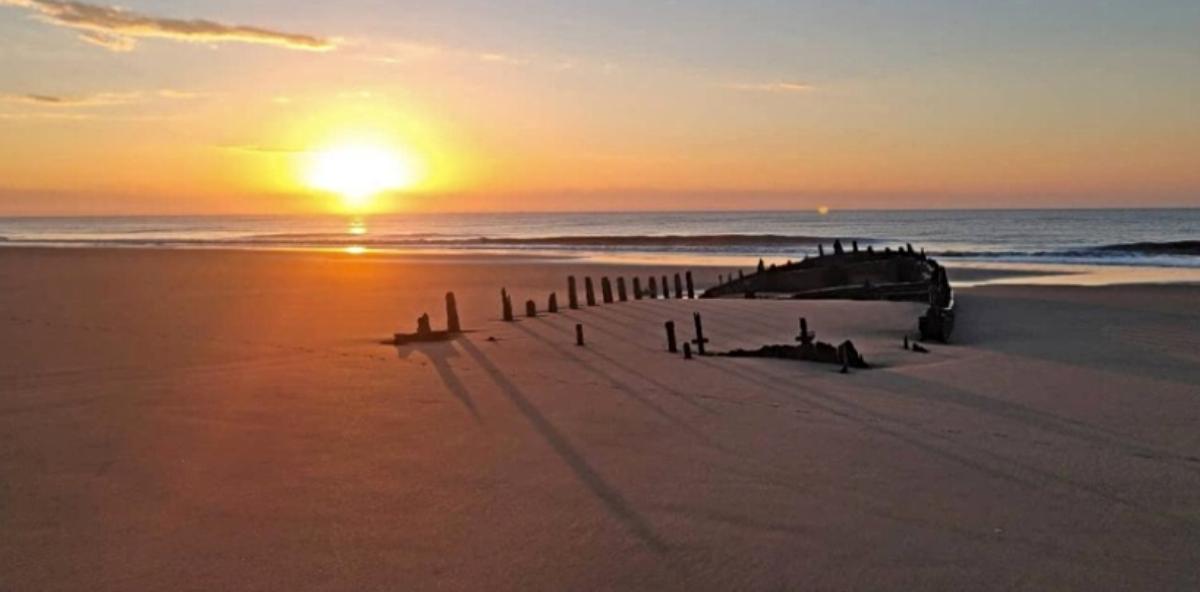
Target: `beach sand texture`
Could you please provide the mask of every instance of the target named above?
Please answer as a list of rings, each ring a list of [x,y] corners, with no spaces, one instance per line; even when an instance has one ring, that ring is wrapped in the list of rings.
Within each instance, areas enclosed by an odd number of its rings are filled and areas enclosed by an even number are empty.
[[[817,590],[1198,589],[1200,578],[1200,286],[983,287],[960,291],[956,342],[922,355],[900,349],[923,307],[909,303],[730,300],[629,302],[567,311],[566,275],[603,277],[648,276],[683,270],[482,259],[354,257],[345,254],[196,251],[2,249],[0,264],[0,590],[373,590],[794,589]],[[691,313],[702,313],[710,350],[793,342],[802,315],[822,340],[852,339],[874,369],[840,375],[835,367],[780,360],[705,358],[688,361],[665,352],[664,321],[675,320],[681,341],[692,338]],[[422,311],[442,327],[444,291],[453,289],[468,333],[452,342],[395,348],[378,343],[397,331],[412,331]],[[523,319],[526,298],[543,310],[550,290],[557,290],[562,314]],[[499,323],[501,286],[511,291],[519,322]],[[701,286],[729,270],[695,269]],[[588,345],[574,346],[574,324],[583,323]]]

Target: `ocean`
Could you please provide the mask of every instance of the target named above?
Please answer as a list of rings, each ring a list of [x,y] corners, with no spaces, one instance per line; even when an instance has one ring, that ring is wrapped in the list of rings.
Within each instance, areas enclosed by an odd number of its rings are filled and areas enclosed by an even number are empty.
[[[975,261],[1200,268],[1200,209],[1097,209],[1093,210],[990,210],[834,211],[823,214],[814,211],[565,213],[391,214],[359,217],[307,216],[70,217],[0,218],[0,246],[285,249],[324,249],[360,252],[379,251],[477,252],[600,258],[731,258],[762,257],[773,261],[799,258],[817,253],[817,244],[840,239],[849,248],[852,241],[879,249],[910,243],[939,258]]]

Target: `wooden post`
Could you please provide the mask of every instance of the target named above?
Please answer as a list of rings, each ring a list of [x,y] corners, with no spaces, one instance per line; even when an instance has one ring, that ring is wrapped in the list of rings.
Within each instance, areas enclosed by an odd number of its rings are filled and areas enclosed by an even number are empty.
[[[558,313],[558,306],[556,293],[552,292],[548,298],[548,313]]]
[[[857,241],[858,240],[852,240],[852,249],[854,253],[858,253],[859,251],[859,247]]]
[[[501,290],[502,302],[502,312],[503,320],[507,322],[513,322],[513,316],[511,300],[505,288]]]
[[[607,276],[601,278],[601,285],[603,302],[610,305],[613,301],[613,292],[611,282]]]
[[[823,246],[822,244],[818,244],[818,256],[822,257],[825,255]]]
[[[703,333],[701,316],[698,312],[693,314],[695,330],[696,338],[691,342],[695,344],[698,355],[705,356],[705,345],[709,340],[704,337]]]
[[[667,339],[668,352],[673,353],[677,353],[677,346],[675,330],[675,325],[673,321],[667,321],[665,324]]]
[[[685,276],[686,280],[687,291],[688,299],[695,299],[695,293],[692,273],[691,271],[687,271]]]
[[[844,249],[839,239],[835,239],[833,244],[834,254],[836,255],[840,255],[844,254]]]
[[[760,258],[757,265],[756,273],[764,273],[766,269],[765,266],[764,259]]]
[[[848,374],[848,357],[845,345],[839,345],[837,350],[839,359],[842,363],[842,367],[840,373],[844,374]]]
[[[576,324],[575,328],[576,332],[576,342],[577,346],[584,346],[584,332],[582,324]]]
[[[655,277],[651,276],[649,279],[649,295],[651,299],[657,299],[658,295],[657,282]]]
[[[618,299],[620,302],[624,302],[628,300],[625,279],[623,276],[617,278],[616,285],[617,283],[617,289]]]
[[[679,299],[683,298],[683,285],[681,275],[677,272],[674,276],[674,282],[675,298]]]
[[[683,347],[683,355],[685,360],[689,360],[692,359],[692,351],[689,343],[684,342]]]
[[[533,318],[537,316],[536,307],[536,303],[532,300],[528,300],[526,303],[526,317]]]
[[[632,286],[634,298],[636,300],[641,300],[643,296],[640,283],[640,278],[635,276],[632,281]]]
[[[429,316],[427,313],[421,315],[417,320],[417,328],[416,333],[420,336],[428,336],[432,331]]]
[[[664,299],[670,299],[670,287],[668,282],[668,278],[665,274],[662,277],[662,294]]]
[[[744,279],[744,275],[743,270],[738,269],[738,278],[739,280],[743,280]]]
[[[452,292],[448,292],[445,297],[447,321],[447,331],[450,333],[457,333],[461,332],[460,322],[457,310],[455,294]]]
[[[577,309],[579,308],[577,292],[576,280],[574,276],[569,276],[568,281],[568,301],[570,309]]]
[[[587,306],[595,306],[596,304],[594,286],[591,277],[585,277],[585,295]]]
[[[808,330],[807,318],[801,317],[799,321],[800,327],[800,333],[795,340],[801,342],[802,346],[811,346],[814,338],[815,338],[815,333],[810,333]]]
[[[905,335],[903,339],[903,348],[904,350],[908,350],[910,349],[909,340],[907,335]]]

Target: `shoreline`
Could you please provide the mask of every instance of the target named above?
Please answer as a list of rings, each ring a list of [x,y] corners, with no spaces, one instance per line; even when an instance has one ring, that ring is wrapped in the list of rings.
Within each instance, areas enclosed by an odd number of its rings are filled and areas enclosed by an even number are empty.
[[[683,266],[714,269],[751,269],[756,256],[735,254],[707,255],[688,253],[661,253],[515,252],[510,250],[408,249],[376,249],[352,247],[311,248],[303,247],[182,246],[110,245],[33,245],[14,243],[0,243],[0,253],[12,249],[35,253],[70,251],[95,252],[205,252],[218,253],[315,255],[420,264],[529,263],[610,267],[676,268]],[[938,259],[949,271],[952,284],[959,288],[972,288],[991,285],[1099,286],[1151,284],[1200,284],[1200,268],[1180,267],[977,261],[953,258]],[[784,257],[763,257],[767,264],[785,262]]]

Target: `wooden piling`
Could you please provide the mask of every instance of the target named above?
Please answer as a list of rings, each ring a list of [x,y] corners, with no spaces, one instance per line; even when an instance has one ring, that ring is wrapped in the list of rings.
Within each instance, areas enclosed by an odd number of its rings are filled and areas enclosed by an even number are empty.
[[[536,307],[536,303],[532,300],[528,300],[526,303],[526,317],[533,318],[537,316]]]
[[[502,312],[503,320],[507,322],[513,322],[513,316],[511,299],[505,288],[501,290],[502,304]]]
[[[658,295],[657,282],[655,277],[651,276],[648,283],[649,285],[649,297],[652,299],[657,299]]]
[[[556,293],[552,292],[548,298],[548,304],[547,309],[549,313],[558,313],[558,306]]]
[[[802,346],[811,346],[815,337],[815,333],[810,333],[808,330],[808,326],[806,318],[802,317],[799,319],[800,333],[795,340],[800,342]]]
[[[576,280],[574,276],[568,276],[568,301],[570,309],[577,309],[579,308],[577,292]]]
[[[447,331],[450,333],[457,333],[461,332],[461,328],[457,308],[455,296],[453,292],[447,292],[445,299],[447,322]]]
[[[596,306],[596,301],[594,287],[591,277],[585,277],[585,295],[587,306]]]
[[[417,320],[417,327],[416,332],[418,336],[426,337],[432,333],[429,315],[426,313],[420,316]]]
[[[705,355],[705,345],[709,340],[704,337],[703,332],[701,316],[698,312],[693,314],[696,338],[691,341],[696,345],[697,354],[702,356]]]
[[[577,346],[584,346],[584,330],[582,324],[576,324],[575,328],[576,334],[576,342]]]
[[[689,360],[692,359],[692,351],[689,343],[684,342],[683,347],[683,355],[685,360]]]
[[[641,300],[643,296],[641,287],[640,282],[640,278],[634,277],[632,280],[632,288],[635,301],[636,300]]]
[[[608,304],[613,303],[613,292],[611,282],[609,278],[606,276],[601,278],[601,286],[603,303]]]
[[[695,292],[692,271],[686,271],[685,278],[687,290],[687,295],[688,299],[695,299]]]
[[[623,277],[618,277],[616,282],[618,299],[621,302],[626,302],[628,299],[625,278]]]
[[[668,281],[668,277],[664,274],[661,279],[662,283],[662,295],[664,299],[670,299],[670,287]]]
[[[683,284],[681,276],[679,273],[674,273],[674,281],[675,299],[683,299]]]
[[[677,353],[677,344],[675,330],[675,325],[673,321],[668,321],[664,323],[667,337],[667,344],[668,352],[673,353]]]

